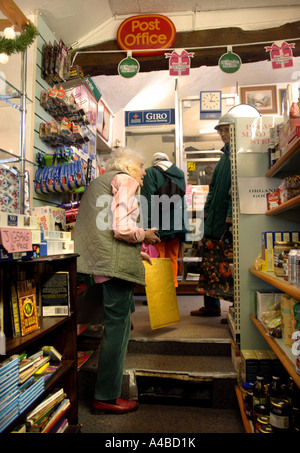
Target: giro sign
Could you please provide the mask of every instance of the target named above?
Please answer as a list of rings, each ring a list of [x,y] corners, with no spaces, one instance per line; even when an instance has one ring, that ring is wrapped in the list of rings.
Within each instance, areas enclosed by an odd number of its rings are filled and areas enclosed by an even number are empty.
[[[117,31],[117,41],[120,48],[131,52],[135,55],[143,55],[143,56],[163,53],[165,49],[169,48],[174,44],[176,36],[176,30],[174,25],[170,19],[164,16],[157,14],[153,14],[149,15],[145,15],[133,16],[122,22]]]

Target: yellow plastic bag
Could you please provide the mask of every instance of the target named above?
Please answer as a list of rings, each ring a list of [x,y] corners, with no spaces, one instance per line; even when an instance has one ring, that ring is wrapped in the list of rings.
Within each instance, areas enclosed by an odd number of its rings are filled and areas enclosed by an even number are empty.
[[[180,316],[178,306],[176,291],[174,284],[170,258],[152,258],[152,265],[145,261],[143,261],[145,268],[146,293],[151,327],[152,330],[160,328],[180,322]]]

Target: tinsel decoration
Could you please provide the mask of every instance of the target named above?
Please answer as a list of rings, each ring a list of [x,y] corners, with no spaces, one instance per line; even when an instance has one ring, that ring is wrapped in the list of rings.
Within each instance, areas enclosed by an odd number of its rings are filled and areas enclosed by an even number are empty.
[[[0,37],[0,53],[4,53],[8,55],[11,55],[15,53],[24,52],[27,47],[31,45],[38,34],[38,30],[33,24],[29,23],[29,24],[25,26],[24,31],[18,36],[14,39],[8,39],[4,37]]]

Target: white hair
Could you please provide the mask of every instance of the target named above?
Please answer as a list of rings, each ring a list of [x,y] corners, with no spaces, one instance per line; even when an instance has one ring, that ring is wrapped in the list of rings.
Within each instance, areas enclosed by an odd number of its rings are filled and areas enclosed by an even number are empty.
[[[117,170],[126,171],[126,167],[133,165],[138,161],[145,162],[145,157],[139,152],[135,150],[128,147],[121,147],[113,150],[105,164],[105,170],[108,171],[113,170]]]

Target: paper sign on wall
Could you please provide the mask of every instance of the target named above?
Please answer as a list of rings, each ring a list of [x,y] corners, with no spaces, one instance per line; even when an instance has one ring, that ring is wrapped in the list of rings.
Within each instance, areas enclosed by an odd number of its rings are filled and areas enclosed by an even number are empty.
[[[280,185],[282,180],[278,178],[256,177],[251,178],[238,178],[238,187],[240,206],[240,212],[243,214],[264,214],[267,210],[267,199],[266,197],[267,193],[277,190]]]

